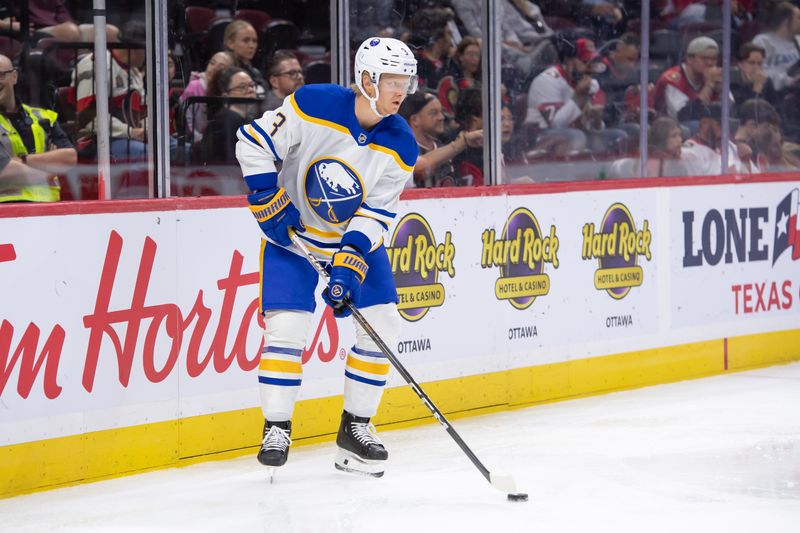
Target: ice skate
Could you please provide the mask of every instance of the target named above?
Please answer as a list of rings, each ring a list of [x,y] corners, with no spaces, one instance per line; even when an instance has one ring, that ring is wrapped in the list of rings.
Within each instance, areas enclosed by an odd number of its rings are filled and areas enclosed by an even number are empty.
[[[282,466],[286,463],[291,443],[291,421],[279,422],[271,422],[265,421],[262,444],[257,457],[258,461],[263,465],[269,467],[270,483],[274,481],[275,468]]]
[[[358,417],[345,411],[343,413],[336,441],[339,448],[335,461],[335,467],[339,470],[374,477],[381,477],[384,473],[384,466],[388,456],[386,449],[378,438],[374,427],[366,417]]]

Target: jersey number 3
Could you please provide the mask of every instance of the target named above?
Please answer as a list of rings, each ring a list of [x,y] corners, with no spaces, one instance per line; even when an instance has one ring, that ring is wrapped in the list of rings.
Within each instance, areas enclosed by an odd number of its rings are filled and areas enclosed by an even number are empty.
[[[276,113],[276,115],[277,119],[273,124],[273,128],[270,134],[271,137],[275,135],[275,134],[281,126],[285,123],[286,119],[286,117],[280,112]]]

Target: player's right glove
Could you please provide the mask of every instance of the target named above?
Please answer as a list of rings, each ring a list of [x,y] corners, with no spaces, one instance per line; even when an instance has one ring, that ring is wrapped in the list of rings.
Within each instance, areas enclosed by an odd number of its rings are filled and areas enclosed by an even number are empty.
[[[361,254],[351,246],[346,246],[333,255],[328,286],[322,293],[324,301],[333,308],[335,317],[345,317],[352,314],[343,301],[348,300],[355,305],[360,300],[361,286],[367,273],[368,267]]]
[[[250,205],[250,209],[257,220],[263,232],[273,241],[283,246],[288,246],[292,243],[289,234],[289,228],[293,227],[298,231],[303,232],[305,228],[301,220],[299,211],[292,203],[284,188],[276,187],[267,190],[254,192],[247,196]]]

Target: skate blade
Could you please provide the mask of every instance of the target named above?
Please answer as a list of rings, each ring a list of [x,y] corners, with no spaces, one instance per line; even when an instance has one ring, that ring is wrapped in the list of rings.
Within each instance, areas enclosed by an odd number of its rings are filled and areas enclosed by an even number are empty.
[[[384,465],[385,461],[381,460],[370,460],[364,459],[351,452],[345,450],[339,449],[335,461],[334,465],[336,469],[345,472],[370,477],[382,477],[384,474]]]

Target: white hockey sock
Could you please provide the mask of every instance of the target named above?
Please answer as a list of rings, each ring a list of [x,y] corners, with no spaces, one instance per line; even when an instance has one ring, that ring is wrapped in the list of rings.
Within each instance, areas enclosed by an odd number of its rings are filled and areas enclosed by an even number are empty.
[[[270,421],[285,421],[291,419],[302,380],[302,367],[301,360],[312,313],[292,311],[271,311],[266,313],[265,345],[259,367],[259,388],[263,416]]]

